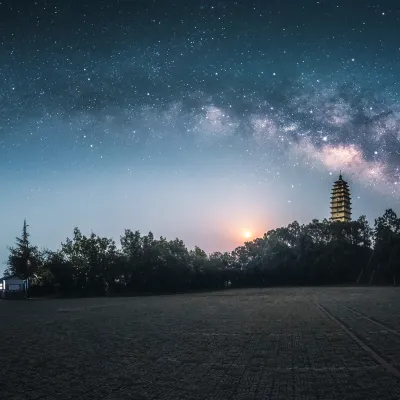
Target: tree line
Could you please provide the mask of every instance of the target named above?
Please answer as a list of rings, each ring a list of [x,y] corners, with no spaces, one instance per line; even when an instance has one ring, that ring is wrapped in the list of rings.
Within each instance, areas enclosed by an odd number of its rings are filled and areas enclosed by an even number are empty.
[[[371,284],[396,285],[400,276],[400,218],[389,208],[382,216],[376,219],[373,229],[364,216],[348,223],[315,220],[303,226],[295,221],[287,226],[268,231],[264,236],[247,242],[230,252],[216,252],[208,254],[198,247],[189,251],[181,239],[169,240],[163,237],[156,239],[151,232],[142,236],[139,231],[125,230],[118,248],[114,240],[92,234],[86,237],[76,226],[71,239],[67,238],[58,250],[39,249],[31,244],[26,221],[24,223],[21,237],[17,238],[15,246],[11,247],[5,275],[19,276],[30,281],[30,294],[41,295],[57,294],[65,296],[84,296],[125,295],[149,293],[172,293],[196,290],[212,290],[230,287],[256,287],[280,285],[316,285]]]

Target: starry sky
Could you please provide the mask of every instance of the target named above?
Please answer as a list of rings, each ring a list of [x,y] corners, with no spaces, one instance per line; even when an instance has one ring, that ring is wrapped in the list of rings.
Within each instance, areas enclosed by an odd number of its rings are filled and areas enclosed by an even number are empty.
[[[354,219],[363,214],[371,221],[390,207],[399,213],[400,183],[400,9],[397,1],[299,0],[241,1],[115,0],[43,1],[0,0],[0,171],[1,197],[0,262],[7,260],[7,245],[12,245],[26,216],[34,244],[55,249],[78,225],[84,233],[112,237],[118,241],[125,228],[184,240],[190,249],[197,245],[208,251],[228,251],[243,243],[246,230],[255,237],[296,220],[302,223],[329,217],[330,188],[341,170],[352,191]]]

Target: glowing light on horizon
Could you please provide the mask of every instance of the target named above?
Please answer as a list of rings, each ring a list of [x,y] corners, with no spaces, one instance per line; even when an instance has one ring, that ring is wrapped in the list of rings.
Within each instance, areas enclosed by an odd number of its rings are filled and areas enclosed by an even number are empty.
[[[252,233],[250,231],[246,231],[244,232],[244,236],[246,239],[250,239],[252,237]]]

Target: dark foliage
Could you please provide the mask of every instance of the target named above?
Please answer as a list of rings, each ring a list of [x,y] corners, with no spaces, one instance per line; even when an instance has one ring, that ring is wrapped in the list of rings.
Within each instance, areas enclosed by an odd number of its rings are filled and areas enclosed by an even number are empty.
[[[25,219],[21,236],[16,238],[16,243],[15,247],[9,247],[10,253],[7,263],[7,268],[5,272],[6,276],[17,276],[23,279],[33,278],[38,271],[40,264],[40,256],[37,247],[31,245],[29,239],[29,234],[27,230],[28,226]]]
[[[230,287],[239,287],[287,285],[395,284],[399,281],[400,269],[400,220],[393,210],[387,210],[383,216],[376,219],[374,229],[370,227],[365,217],[346,223],[314,220],[305,226],[294,222],[286,227],[269,231],[262,237],[246,243],[229,253],[216,252],[208,255],[198,247],[189,251],[181,240],[177,239],[169,241],[162,237],[155,239],[152,233],[143,236],[137,231],[125,230],[119,249],[112,239],[98,237],[93,232],[88,238],[75,227],[72,239],[67,239],[56,252],[46,250],[39,253],[29,242],[25,221],[22,238],[18,238],[16,248],[11,248],[8,273],[32,278],[35,293],[74,296],[124,295],[154,293],[173,293],[194,290],[212,290]],[[27,269],[28,264],[34,267]]]

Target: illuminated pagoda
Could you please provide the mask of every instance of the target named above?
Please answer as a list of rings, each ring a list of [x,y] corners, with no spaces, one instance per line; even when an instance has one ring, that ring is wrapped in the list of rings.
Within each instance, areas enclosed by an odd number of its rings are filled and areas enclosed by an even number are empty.
[[[339,179],[334,183],[331,195],[331,221],[338,222],[351,222],[351,200],[349,187],[347,182],[342,179],[342,176],[340,172]]]

